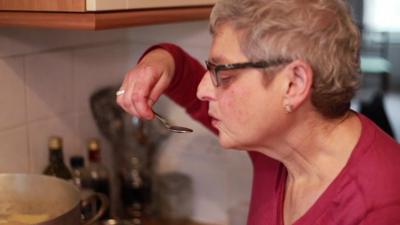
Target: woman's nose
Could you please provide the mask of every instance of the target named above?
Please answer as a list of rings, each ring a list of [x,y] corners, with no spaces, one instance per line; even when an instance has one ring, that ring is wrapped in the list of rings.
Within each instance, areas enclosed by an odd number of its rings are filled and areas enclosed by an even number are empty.
[[[214,99],[215,99],[215,88],[212,83],[209,70],[204,75],[198,86],[197,91],[197,98],[201,100],[202,101],[210,101]]]

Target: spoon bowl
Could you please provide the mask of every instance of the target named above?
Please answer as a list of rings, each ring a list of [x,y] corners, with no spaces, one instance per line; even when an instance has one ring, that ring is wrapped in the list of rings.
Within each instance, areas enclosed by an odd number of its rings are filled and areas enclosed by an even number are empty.
[[[168,120],[157,113],[153,111],[153,114],[154,112],[156,118],[162,123],[164,127],[170,131],[177,133],[184,133],[193,132],[193,130],[192,129],[180,126],[171,125],[169,121]]]

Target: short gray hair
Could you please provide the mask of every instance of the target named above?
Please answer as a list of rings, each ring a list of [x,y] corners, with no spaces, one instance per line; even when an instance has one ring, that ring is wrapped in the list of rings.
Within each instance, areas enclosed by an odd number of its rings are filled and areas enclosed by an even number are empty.
[[[314,74],[311,100],[315,108],[323,115],[329,118],[335,118],[343,116],[350,107],[350,102],[359,84],[359,58],[360,36],[358,28],[352,19],[349,8],[344,0],[219,0],[213,8],[210,18],[210,30],[213,35],[221,24],[229,23],[236,30],[244,33],[240,41],[242,52],[251,60],[265,60],[279,58],[301,59],[310,64]]]

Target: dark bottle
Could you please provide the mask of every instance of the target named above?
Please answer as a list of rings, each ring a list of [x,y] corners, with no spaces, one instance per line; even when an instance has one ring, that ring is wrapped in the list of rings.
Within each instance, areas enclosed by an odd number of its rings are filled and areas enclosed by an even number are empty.
[[[86,187],[88,187],[90,183],[90,177],[88,172],[85,167],[85,162],[83,156],[75,155],[77,156],[72,156],[70,159],[70,163],[73,184],[77,186],[81,192],[81,196],[85,196],[84,192],[88,193],[92,190],[87,190]],[[91,204],[81,205],[80,209],[81,211],[81,218],[85,220],[87,220],[92,217],[94,213],[95,214],[97,206],[98,203],[96,201],[96,205]]]
[[[88,147],[87,145],[88,152],[89,164],[86,169],[90,180],[87,185],[83,183],[83,187],[86,188],[92,189],[93,191],[101,193],[107,196],[111,203],[110,186],[110,177],[109,172],[107,168],[101,161],[101,153],[100,144],[99,140],[93,138],[88,141]],[[110,211],[108,210],[101,219],[105,219],[110,217]]]
[[[67,180],[71,180],[72,179],[72,175],[68,168],[67,167],[64,162],[63,156],[63,152],[62,139],[59,137],[54,136],[49,138],[48,144],[49,154],[49,163],[45,169],[43,173],[43,174],[53,176]]]
[[[141,167],[140,161],[136,157],[132,157],[126,165],[124,165],[120,172],[121,192],[121,198],[125,211],[126,217],[132,218],[137,222],[135,223],[140,223],[149,206],[151,198],[151,183],[150,178]]]
[[[87,171],[85,168],[85,161],[83,157],[84,156],[79,156],[75,155],[77,156],[72,156],[70,159],[70,165],[72,176],[73,183],[79,188],[82,189],[86,186],[88,186],[88,182],[90,181],[88,172]]]

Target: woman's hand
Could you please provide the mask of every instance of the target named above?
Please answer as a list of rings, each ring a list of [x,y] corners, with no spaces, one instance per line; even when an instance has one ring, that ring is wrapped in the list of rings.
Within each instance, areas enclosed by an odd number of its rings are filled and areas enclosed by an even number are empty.
[[[152,110],[152,106],[158,99],[171,82],[174,74],[175,68],[174,60],[171,54],[162,48],[153,50],[145,55],[140,62],[127,73],[119,90],[123,90],[123,94],[117,96],[117,103],[127,112],[137,117],[147,119],[154,119],[154,114]]]

